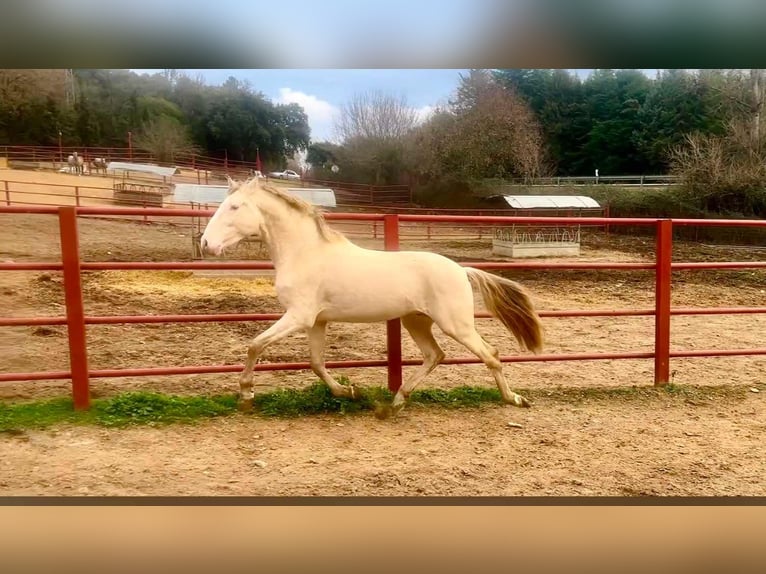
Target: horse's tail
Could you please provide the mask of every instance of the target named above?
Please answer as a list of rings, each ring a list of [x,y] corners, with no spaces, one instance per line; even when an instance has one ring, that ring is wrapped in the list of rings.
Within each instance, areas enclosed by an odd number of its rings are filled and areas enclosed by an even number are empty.
[[[526,290],[519,283],[477,269],[469,267],[465,269],[469,280],[473,287],[478,288],[489,313],[501,321],[504,325],[516,338],[522,348],[538,353],[543,349],[543,329],[540,319]]]

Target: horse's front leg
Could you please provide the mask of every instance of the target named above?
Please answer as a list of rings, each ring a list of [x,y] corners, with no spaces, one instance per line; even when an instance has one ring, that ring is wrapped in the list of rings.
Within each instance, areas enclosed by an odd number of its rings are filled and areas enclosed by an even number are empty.
[[[247,357],[244,369],[240,377],[240,397],[239,404],[240,410],[247,411],[251,410],[254,396],[252,379],[254,366],[259,356],[267,346],[282,339],[298,331],[307,329],[309,322],[301,319],[289,311],[265,331],[254,338],[248,348]]]

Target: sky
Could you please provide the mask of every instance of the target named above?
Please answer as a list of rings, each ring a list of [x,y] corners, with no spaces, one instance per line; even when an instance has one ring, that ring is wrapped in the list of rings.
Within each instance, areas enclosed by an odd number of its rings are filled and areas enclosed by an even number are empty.
[[[275,103],[297,103],[302,106],[308,117],[312,141],[333,141],[335,137],[333,126],[335,117],[340,107],[356,93],[377,90],[404,96],[410,106],[416,109],[420,118],[424,119],[437,105],[444,104],[451,97],[459,82],[460,74],[466,74],[468,69],[209,69],[205,70],[180,70],[194,77],[201,75],[209,85],[219,85],[231,76],[241,80],[248,80],[254,89],[263,93]],[[592,69],[571,70],[585,78]],[[153,73],[158,70],[137,70],[138,73]],[[656,70],[643,70],[648,75],[652,75]]]

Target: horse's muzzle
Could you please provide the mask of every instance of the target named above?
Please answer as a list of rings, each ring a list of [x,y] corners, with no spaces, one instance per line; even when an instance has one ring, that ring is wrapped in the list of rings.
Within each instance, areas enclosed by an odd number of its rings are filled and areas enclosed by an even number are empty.
[[[203,237],[200,241],[201,252],[203,255],[207,253],[218,256],[223,252],[223,248],[219,246],[217,248],[213,246]]]

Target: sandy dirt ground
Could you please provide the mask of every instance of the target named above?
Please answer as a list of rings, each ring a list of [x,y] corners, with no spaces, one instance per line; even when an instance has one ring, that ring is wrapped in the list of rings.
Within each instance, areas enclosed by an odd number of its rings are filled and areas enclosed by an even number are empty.
[[[242,415],[191,425],[110,429],[62,426],[0,437],[0,494],[258,495],[764,495],[766,419],[764,357],[672,360],[673,380],[687,390],[677,394],[652,389],[652,362],[644,360],[513,364],[504,369],[513,387],[535,401],[532,410],[497,407],[457,411],[411,408],[394,421],[378,421],[370,415],[309,417],[298,420],[272,420]],[[269,277],[203,277],[187,272],[112,272],[84,274],[86,314],[281,312]],[[221,323],[215,324],[90,326],[88,333],[90,367],[101,368],[242,363],[245,346],[268,323]],[[653,275],[648,272],[552,271],[516,271],[512,276],[529,287],[541,310],[652,308]],[[172,225],[149,225],[84,218],[80,222],[83,259],[94,261],[190,260],[190,230]],[[651,351],[654,321],[649,317],[545,319],[547,353]],[[763,306],[766,276],[758,271],[674,273],[674,306]],[[763,348],[766,319],[762,315],[673,317],[673,349]],[[68,369],[66,331],[64,327],[0,328],[0,372]],[[58,273],[1,272],[0,297],[4,316],[64,315],[63,294]],[[58,230],[55,216],[0,215],[0,261],[59,260]],[[234,393],[237,375],[94,379],[93,395],[99,397],[137,389],[182,394]],[[327,360],[385,358],[385,326],[336,324],[329,328]],[[581,259],[640,261],[652,257],[652,238],[608,237],[596,232],[585,234]],[[489,240],[405,241],[401,247],[434,250],[461,261],[492,260]],[[465,384],[494,386],[484,366],[440,366],[421,386],[449,388]],[[66,395],[70,386],[64,381],[0,384],[0,400],[11,402]],[[677,243],[677,260],[761,258],[764,254]],[[306,337],[297,335],[266,350],[264,361],[307,361]],[[309,372],[257,374],[257,390],[305,386],[315,380]],[[479,320],[479,331],[505,354],[517,354],[516,344],[495,320]],[[359,386],[385,384],[384,369],[352,369],[343,372]],[[467,356],[466,351],[437,333],[448,356]],[[418,357],[416,347],[404,334],[404,357]],[[636,393],[616,394],[609,390],[635,388]],[[380,248],[380,239],[358,242]]]

